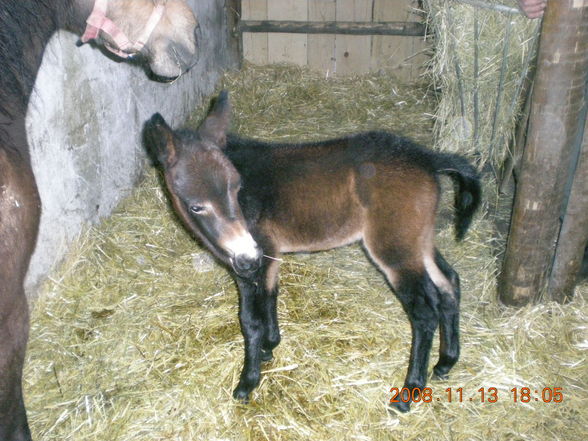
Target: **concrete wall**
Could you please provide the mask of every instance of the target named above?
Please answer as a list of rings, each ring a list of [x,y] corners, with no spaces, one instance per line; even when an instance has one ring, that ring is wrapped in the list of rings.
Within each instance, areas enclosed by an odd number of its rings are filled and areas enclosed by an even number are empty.
[[[54,35],[47,48],[27,113],[27,131],[33,159],[33,165],[43,205],[40,233],[27,278],[26,286],[29,296],[34,295],[37,286],[65,255],[69,245],[85,225],[108,215],[121,199],[129,194],[146,163],[146,156],[141,141],[141,131],[144,123],[156,110],[174,125],[181,124],[192,110],[211,94],[223,70],[235,66],[237,61],[228,41],[227,18],[224,0],[188,0],[200,22],[199,63],[188,73],[171,84],[162,84],[149,80],[141,68],[109,59],[98,50],[87,45],[76,47],[77,36],[62,31]]]

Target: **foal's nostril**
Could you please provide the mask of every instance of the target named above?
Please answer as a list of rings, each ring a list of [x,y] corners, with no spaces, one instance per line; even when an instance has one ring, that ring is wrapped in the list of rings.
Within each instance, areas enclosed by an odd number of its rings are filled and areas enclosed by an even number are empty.
[[[234,260],[235,270],[242,272],[249,272],[257,270],[259,267],[259,263],[258,259],[252,259],[248,257],[244,256],[237,256]]]

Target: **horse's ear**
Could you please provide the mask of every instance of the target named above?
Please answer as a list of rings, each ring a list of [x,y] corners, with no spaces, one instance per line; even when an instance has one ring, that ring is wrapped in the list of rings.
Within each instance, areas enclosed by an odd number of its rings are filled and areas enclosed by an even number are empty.
[[[145,144],[149,153],[155,161],[159,163],[165,168],[169,167],[174,165],[177,159],[177,152],[175,144],[173,131],[160,114],[156,113],[152,117],[145,125],[143,135]]]
[[[198,132],[201,138],[212,142],[221,148],[226,148],[226,135],[230,122],[231,105],[230,104],[228,95],[228,91],[224,90],[220,92],[207,116],[198,129]]]

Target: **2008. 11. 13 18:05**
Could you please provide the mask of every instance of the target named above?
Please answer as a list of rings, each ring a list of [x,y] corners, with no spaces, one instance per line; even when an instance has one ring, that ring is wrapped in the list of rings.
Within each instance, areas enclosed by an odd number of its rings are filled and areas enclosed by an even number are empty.
[[[408,389],[410,388],[398,388],[394,387],[389,390],[393,394],[389,403],[409,402],[422,403],[443,402],[451,403],[454,402],[468,402],[495,403],[506,398],[514,403],[528,403],[532,402],[555,403],[559,403],[563,402],[563,391],[561,387],[545,387],[541,389],[537,389],[526,387],[515,387],[507,391],[499,389],[495,387],[481,387],[473,394],[464,394],[464,387],[454,388],[450,387],[445,389],[442,393],[435,393],[431,387]]]

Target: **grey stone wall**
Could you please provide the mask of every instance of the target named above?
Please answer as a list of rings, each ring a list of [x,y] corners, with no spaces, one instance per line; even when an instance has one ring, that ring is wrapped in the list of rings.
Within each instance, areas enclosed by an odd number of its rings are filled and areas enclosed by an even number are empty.
[[[39,284],[64,256],[71,242],[84,226],[108,215],[121,199],[129,194],[146,163],[146,155],[141,144],[141,131],[144,123],[156,110],[175,126],[182,123],[192,110],[211,94],[223,70],[236,66],[237,61],[229,46],[225,0],[188,0],[200,22],[199,63],[187,74],[170,84],[162,84],[149,80],[141,68],[109,59],[98,50],[87,45],[76,47],[77,36],[61,31],[54,35],[47,48],[29,107],[27,117],[27,130],[35,174],[43,205],[40,233],[25,284],[29,297],[34,296]]]

